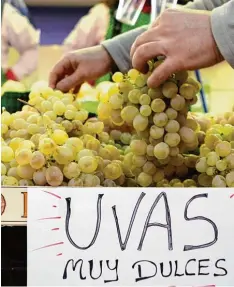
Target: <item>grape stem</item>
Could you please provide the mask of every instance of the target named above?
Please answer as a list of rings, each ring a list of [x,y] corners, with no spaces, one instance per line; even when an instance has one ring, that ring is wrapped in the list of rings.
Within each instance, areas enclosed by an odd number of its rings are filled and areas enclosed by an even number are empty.
[[[38,111],[39,114],[42,115],[40,111],[35,107],[27,102],[19,98],[17,100],[20,102],[24,103],[24,104],[29,106],[33,108]]]

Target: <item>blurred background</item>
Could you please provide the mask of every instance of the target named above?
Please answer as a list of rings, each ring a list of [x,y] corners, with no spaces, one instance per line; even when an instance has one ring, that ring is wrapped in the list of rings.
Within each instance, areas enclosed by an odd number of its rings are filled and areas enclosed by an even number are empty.
[[[25,2],[27,5],[34,24],[41,32],[39,54],[39,64],[37,70],[23,80],[29,88],[32,82],[39,80],[47,80],[51,68],[62,56],[64,52],[62,44],[64,40],[69,34],[81,18],[86,15],[91,7],[99,2],[98,0],[26,0]],[[206,93],[209,103],[210,110],[215,113],[229,111],[234,101],[234,71],[230,66],[225,63],[223,63],[208,69],[201,70],[202,80],[206,88]],[[9,55],[9,64],[12,65],[17,62],[18,56],[18,52],[11,47]]]

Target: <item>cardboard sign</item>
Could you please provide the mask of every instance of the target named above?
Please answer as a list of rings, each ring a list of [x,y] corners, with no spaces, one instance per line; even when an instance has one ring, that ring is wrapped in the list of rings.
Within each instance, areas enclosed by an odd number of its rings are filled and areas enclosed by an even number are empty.
[[[10,188],[3,187],[5,188],[1,188],[1,225],[8,225],[12,226],[25,225],[27,224],[27,189],[25,188],[15,188],[9,187]]]
[[[102,286],[106,285],[121,286],[131,285],[172,286],[201,286],[213,284],[217,286],[234,286],[234,198],[231,193],[231,189],[185,189],[103,188],[98,189],[86,188],[56,188],[41,189],[28,189],[28,286]]]

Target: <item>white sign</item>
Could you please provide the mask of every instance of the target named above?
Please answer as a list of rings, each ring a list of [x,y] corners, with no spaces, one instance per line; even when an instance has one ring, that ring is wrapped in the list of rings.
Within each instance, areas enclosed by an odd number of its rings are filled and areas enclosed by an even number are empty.
[[[104,188],[97,189],[87,188],[76,189],[68,188],[28,189],[28,286],[82,286],[86,285],[97,286],[120,286],[129,285],[198,286],[214,284],[218,286],[234,286],[234,204],[233,189],[182,189]]]

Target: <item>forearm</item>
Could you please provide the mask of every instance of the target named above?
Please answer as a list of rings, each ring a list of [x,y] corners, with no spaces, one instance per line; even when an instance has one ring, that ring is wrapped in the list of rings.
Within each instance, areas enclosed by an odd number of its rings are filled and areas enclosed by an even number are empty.
[[[102,45],[109,53],[113,59],[120,71],[125,72],[131,68],[130,50],[132,45],[137,37],[147,30],[147,26],[143,26],[143,27],[136,29],[120,35],[110,40],[104,41]]]
[[[184,7],[191,9],[202,10],[206,10],[211,11],[216,8],[222,6],[223,4],[228,2],[230,0],[196,0],[194,2],[190,2],[186,5]]]
[[[13,73],[14,73],[19,80],[21,80],[26,76],[30,74],[36,70],[38,66],[38,49],[37,47],[26,51],[21,55],[19,60],[12,68]]]
[[[234,0],[232,0],[220,7],[215,9],[212,13],[211,16],[211,23],[213,35],[215,39],[217,45],[222,55],[227,62],[234,68],[234,16],[233,18],[234,12]]]

